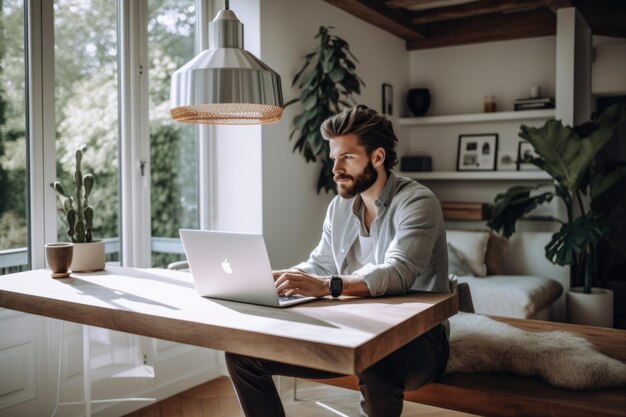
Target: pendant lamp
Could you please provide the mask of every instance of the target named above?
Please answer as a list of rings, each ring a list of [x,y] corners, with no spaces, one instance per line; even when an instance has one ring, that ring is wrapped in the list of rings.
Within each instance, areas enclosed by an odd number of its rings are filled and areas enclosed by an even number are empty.
[[[283,110],[283,102],[280,76],[265,64],[243,48],[243,25],[229,8],[227,0],[224,9],[218,12],[210,26],[210,48],[202,52],[173,74],[171,82],[170,112],[174,121],[183,123],[229,125],[245,125],[273,123],[280,120]]]

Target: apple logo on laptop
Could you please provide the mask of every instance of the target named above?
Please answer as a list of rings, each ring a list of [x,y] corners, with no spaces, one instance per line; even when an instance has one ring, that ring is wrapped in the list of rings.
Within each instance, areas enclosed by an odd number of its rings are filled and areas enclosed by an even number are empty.
[[[232,274],[232,270],[231,265],[227,258],[226,257],[222,263],[221,264],[222,268],[226,274]]]

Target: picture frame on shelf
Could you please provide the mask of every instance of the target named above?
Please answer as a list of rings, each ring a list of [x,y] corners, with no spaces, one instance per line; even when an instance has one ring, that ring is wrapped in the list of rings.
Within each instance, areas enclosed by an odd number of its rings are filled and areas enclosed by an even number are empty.
[[[382,113],[388,115],[393,115],[393,89],[392,85],[387,83],[382,83]]]
[[[540,168],[530,162],[526,160],[538,157],[535,151],[533,146],[530,142],[526,141],[519,141],[518,143],[517,164],[518,170],[539,170]]]
[[[493,133],[487,134],[459,134],[457,158],[457,171],[496,171],[496,158],[498,147],[498,134]]]
[[[497,158],[497,163],[496,170],[501,171],[514,171],[518,170],[518,160],[516,151],[504,150],[498,150],[497,153],[498,157]]]

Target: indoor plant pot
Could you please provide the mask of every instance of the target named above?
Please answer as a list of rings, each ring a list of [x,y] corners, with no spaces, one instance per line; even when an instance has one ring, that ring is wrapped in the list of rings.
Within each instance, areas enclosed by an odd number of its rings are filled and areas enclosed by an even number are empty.
[[[568,322],[575,324],[579,324],[613,328],[613,291],[605,288],[591,288],[591,293],[585,293],[583,287],[573,287],[568,290],[566,294],[566,305]]]
[[[103,270],[105,267],[105,245],[103,240],[94,240],[96,241],[81,243],[74,243],[74,252],[72,262],[70,268],[71,272],[87,272]]]
[[[104,240],[92,240],[92,233],[94,210],[90,204],[89,199],[95,183],[94,177],[90,173],[83,175],[81,168],[82,157],[87,148],[84,145],[75,150],[76,168],[73,177],[73,181],[76,188],[73,193],[67,193],[59,181],[55,181],[51,185],[61,199],[61,205],[58,211],[63,214],[62,218],[68,227],[67,235],[74,244],[74,250],[72,262],[70,269],[74,272],[82,272],[102,270],[105,266],[105,249]]]

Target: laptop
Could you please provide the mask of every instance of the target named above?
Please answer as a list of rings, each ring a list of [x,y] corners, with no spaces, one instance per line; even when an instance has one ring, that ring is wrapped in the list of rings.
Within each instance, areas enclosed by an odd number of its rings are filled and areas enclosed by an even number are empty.
[[[275,307],[285,307],[317,299],[316,297],[294,296],[284,297],[277,294],[269,259],[264,240],[262,234],[251,234],[202,230],[180,229],[179,231],[196,289],[201,296]]]

